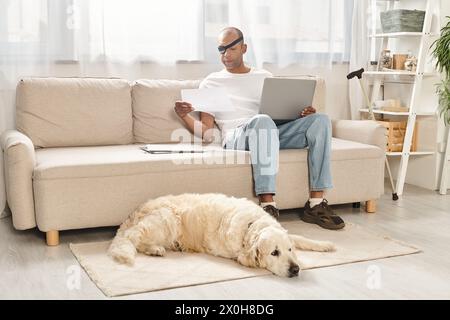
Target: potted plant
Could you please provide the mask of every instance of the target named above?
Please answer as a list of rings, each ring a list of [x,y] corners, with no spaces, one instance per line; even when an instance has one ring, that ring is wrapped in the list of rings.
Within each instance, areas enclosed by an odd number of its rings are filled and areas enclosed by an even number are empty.
[[[441,29],[440,36],[437,40],[433,42],[432,47],[434,46],[432,54],[436,61],[436,67],[442,75],[442,79],[441,83],[437,85],[437,92],[439,96],[439,104],[440,114],[444,121],[446,125],[450,125],[450,16],[445,16],[448,20],[445,26]]]

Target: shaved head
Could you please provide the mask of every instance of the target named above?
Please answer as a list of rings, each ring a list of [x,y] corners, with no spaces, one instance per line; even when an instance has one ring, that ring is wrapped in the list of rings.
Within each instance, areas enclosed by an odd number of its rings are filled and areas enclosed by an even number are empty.
[[[243,37],[243,34],[241,30],[235,27],[227,27],[223,29],[222,29],[220,33],[222,36],[232,34],[236,35],[237,38]]]

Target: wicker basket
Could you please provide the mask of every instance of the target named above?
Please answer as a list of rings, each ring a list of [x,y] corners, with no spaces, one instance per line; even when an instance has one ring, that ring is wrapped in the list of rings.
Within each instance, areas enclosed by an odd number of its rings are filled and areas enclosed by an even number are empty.
[[[425,12],[426,11],[414,10],[398,9],[380,12],[380,14],[382,29],[384,33],[401,32],[422,32],[424,22]]]
[[[387,138],[386,151],[391,152],[402,152],[404,139],[406,132],[407,122],[405,121],[395,122],[397,121],[376,121],[386,128],[386,134]],[[412,140],[410,151],[413,152],[417,150],[417,122],[414,127],[413,135]]]

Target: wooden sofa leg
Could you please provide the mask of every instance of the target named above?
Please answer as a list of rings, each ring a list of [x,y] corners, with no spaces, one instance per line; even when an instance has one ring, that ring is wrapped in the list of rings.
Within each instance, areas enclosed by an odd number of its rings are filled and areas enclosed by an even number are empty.
[[[46,242],[48,246],[55,246],[59,245],[59,231],[56,230],[46,231]]]
[[[365,211],[368,213],[375,213],[376,209],[376,201],[374,200],[370,200],[366,201]]]

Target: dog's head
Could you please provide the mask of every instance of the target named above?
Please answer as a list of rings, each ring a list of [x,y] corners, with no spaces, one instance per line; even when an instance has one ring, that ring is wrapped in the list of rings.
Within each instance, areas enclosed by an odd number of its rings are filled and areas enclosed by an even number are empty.
[[[293,277],[298,275],[300,270],[299,264],[295,252],[295,248],[288,235],[287,231],[276,227],[267,227],[260,232],[251,245],[250,250],[245,257],[241,257],[240,262],[246,265],[264,268],[272,272],[277,275],[287,277]]]

